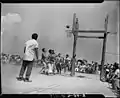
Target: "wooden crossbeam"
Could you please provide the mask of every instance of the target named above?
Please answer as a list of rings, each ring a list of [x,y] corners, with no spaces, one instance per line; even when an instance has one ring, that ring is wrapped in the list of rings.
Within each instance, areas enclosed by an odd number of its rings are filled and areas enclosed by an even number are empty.
[[[100,36],[78,36],[78,38],[93,38],[104,39],[104,37]]]
[[[79,30],[77,31],[74,32],[83,33],[105,33],[105,30]],[[72,30],[66,30],[66,32],[71,32],[72,34]],[[108,33],[109,33],[109,32],[108,31]]]
[[[78,32],[83,33],[105,33],[105,30],[78,30]]]

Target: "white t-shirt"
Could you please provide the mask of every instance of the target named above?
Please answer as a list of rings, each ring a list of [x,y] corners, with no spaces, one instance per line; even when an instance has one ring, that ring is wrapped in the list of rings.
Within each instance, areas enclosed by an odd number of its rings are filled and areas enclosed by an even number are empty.
[[[26,48],[23,59],[25,60],[32,61],[34,58],[35,60],[35,54],[34,49],[37,48],[38,48],[38,42],[36,40],[32,39],[33,40],[28,40],[25,44]]]
[[[117,75],[117,77],[120,77],[120,69],[118,69],[115,71],[115,75]]]
[[[65,59],[69,61],[68,62],[70,65],[70,60],[71,60],[69,56],[68,58]]]

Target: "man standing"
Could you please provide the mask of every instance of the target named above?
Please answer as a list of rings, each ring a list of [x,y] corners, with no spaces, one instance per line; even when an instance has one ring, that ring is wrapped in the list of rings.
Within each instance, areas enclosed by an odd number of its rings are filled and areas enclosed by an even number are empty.
[[[47,66],[46,62],[47,64],[47,57],[46,52],[47,52],[45,48],[43,48],[42,51],[42,56],[41,61],[43,65],[42,69],[41,69],[40,73],[43,72],[45,72],[45,70]]]
[[[51,73],[55,74],[55,55],[54,50],[49,49],[48,53],[49,51],[48,59],[49,63],[48,64],[48,73],[46,74],[53,74]]]
[[[19,76],[19,77],[16,78],[20,81],[23,80],[26,82],[33,82],[29,80],[31,73],[33,65],[34,59],[35,61],[35,57],[36,55],[36,60],[38,60],[38,42],[36,41],[38,37],[38,34],[34,33],[32,35],[32,39],[27,41],[25,44],[24,53],[23,61]],[[26,69],[27,67],[26,75],[24,79],[23,77],[24,73]]]
[[[56,65],[57,73],[60,74],[61,74],[61,64],[62,60],[61,62],[62,58],[61,60],[61,55],[60,52],[57,56],[56,61]]]
[[[68,54],[66,54],[65,62],[64,73],[66,73],[67,69],[69,72],[70,64],[70,58]]]

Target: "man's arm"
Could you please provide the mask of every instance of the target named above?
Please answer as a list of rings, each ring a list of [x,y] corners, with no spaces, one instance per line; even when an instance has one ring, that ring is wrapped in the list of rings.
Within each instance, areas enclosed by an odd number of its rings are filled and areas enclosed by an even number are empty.
[[[116,70],[114,74],[111,79],[111,80],[114,79],[117,74],[117,72]]]
[[[38,48],[33,49],[35,50],[35,54],[38,61]]]
[[[26,47],[24,47],[24,52],[25,54]]]

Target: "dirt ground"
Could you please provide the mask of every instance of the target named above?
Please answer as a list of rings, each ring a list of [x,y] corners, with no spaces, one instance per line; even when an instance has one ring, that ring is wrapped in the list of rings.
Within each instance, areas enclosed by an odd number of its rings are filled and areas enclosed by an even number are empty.
[[[47,76],[39,73],[40,69],[41,68],[33,68],[32,73],[30,78],[32,81],[33,82],[29,82],[17,81],[16,78],[18,76],[20,69],[21,66],[17,65],[11,65],[5,64],[7,65],[1,65],[1,73],[2,93],[5,94],[51,94],[55,93],[60,94],[67,94],[71,93],[78,94],[102,94],[106,97],[115,97],[114,93],[109,89],[109,85],[106,83],[101,82],[99,79],[99,75],[89,74],[80,73],[76,73],[75,77],[71,77],[70,78],[69,73],[64,74],[63,72],[62,75],[55,75]]]

